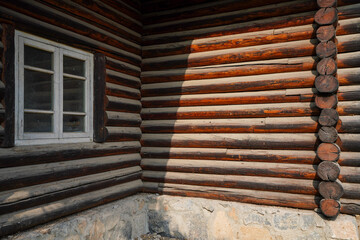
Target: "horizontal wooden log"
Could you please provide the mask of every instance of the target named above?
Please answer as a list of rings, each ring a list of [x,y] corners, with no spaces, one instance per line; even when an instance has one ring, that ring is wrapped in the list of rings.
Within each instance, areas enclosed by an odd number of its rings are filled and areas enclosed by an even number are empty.
[[[318,120],[321,125],[324,126],[335,126],[339,119],[339,113],[334,109],[322,109]]]
[[[120,85],[125,86],[132,88],[139,89],[141,85],[141,83],[140,78],[129,75],[118,72],[108,69],[106,71],[107,75],[106,78],[106,82],[107,82]]]
[[[323,198],[324,197],[326,199],[333,199],[338,200],[342,197],[344,193],[344,189],[341,182],[338,180],[337,180],[333,182],[325,181],[321,181],[318,186],[319,192]]]
[[[313,165],[289,164],[268,163],[262,162],[263,163],[251,162],[220,161],[210,160],[200,160],[178,159],[152,159],[142,158],[141,165],[142,169],[147,170],[159,171],[176,172],[198,173],[207,174],[235,175],[252,176],[275,177],[303,179],[310,179],[314,180],[316,177],[316,170]]]
[[[19,188],[7,191],[3,191],[0,197],[0,206],[6,206],[9,204],[18,204],[22,202],[27,199],[37,199],[38,197],[45,196],[66,190],[93,183],[107,180],[115,178],[119,176],[124,176],[129,175],[135,173],[141,172],[140,166],[136,166],[132,167],[119,169],[111,171],[83,176],[72,179],[67,179],[59,181],[36,185],[23,188]]]
[[[340,121],[341,123],[336,127],[338,131],[339,132],[358,133],[359,133],[360,121],[360,116],[358,115],[354,116],[342,116],[340,117]]]
[[[323,8],[336,7],[337,3],[337,0],[317,0],[317,3],[320,8]]]
[[[259,190],[264,191],[284,192],[288,193],[309,194],[315,195],[318,191],[316,189],[319,183],[318,181],[298,179],[285,179],[270,177],[244,176],[205,174],[174,172],[150,171],[144,171],[142,175],[142,180],[145,181],[167,183],[184,184],[188,185],[222,187]]]
[[[183,53],[179,55],[151,58],[143,59],[143,64],[142,71],[148,71],[166,69],[173,69],[191,67],[236,63],[243,62],[277,59],[301,57],[315,55],[315,46],[316,48],[316,53],[320,58],[333,57],[337,54],[337,47],[333,41],[323,42],[316,45],[317,41],[315,38],[310,40],[294,41],[281,43],[260,45],[261,46],[240,47],[228,49],[212,51],[188,54],[183,52]],[[360,50],[357,44],[360,39],[360,34],[352,34],[338,37],[338,47],[340,53],[352,51]]]
[[[298,135],[290,134],[248,134],[234,133],[222,134],[218,133],[214,134],[205,134],[143,134],[141,141],[143,146],[176,147],[199,147],[232,148],[257,149],[279,149],[310,150],[315,149],[317,139],[315,134],[296,134]]]
[[[122,26],[123,25],[129,25],[128,21],[123,21],[122,25],[118,26],[118,21],[116,22],[107,18],[106,20],[101,17],[97,17],[96,15],[84,10],[78,5],[71,2],[66,2],[61,0],[57,1],[53,0],[40,0],[40,2],[49,6],[50,7],[55,8],[61,11],[66,14],[70,14],[75,17],[79,19],[79,21],[83,20],[92,25],[100,28],[106,31],[108,31],[120,37],[125,37],[126,39],[138,44],[140,44],[140,36],[133,31]],[[119,16],[119,19],[124,18],[121,16]]]
[[[279,90],[257,91],[244,92],[226,93],[227,94],[221,93],[204,94],[188,95],[163,96],[155,97],[142,97],[142,104],[143,108],[177,107],[182,106],[199,106],[222,105],[247,104],[264,103],[272,103],[279,102],[277,103],[290,102],[304,102],[311,101],[314,97],[314,93],[317,90],[308,88],[309,89],[289,89]],[[155,91],[151,91],[150,94],[153,92]]]
[[[253,46],[242,48],[236,48],[213,51],[201,53],[187,54],[154,58],[148,58],[143,60],[143,70],[145,71],[180,68],[224,64],[252,61],[256,61],[269,59],[273,59],[308,56],[314,55],[315,45],[316,41],[302,40],[304,41],[297,41],[284,43],[261,45],[263,46]]]
[[[252,21],[248,21],[241,23],[235,24],[231,24],[226,26],[212,27],[208,28],[185,31],[173,32],[144,36],[144,40],[143,44],[146,45],[166,43],[203,38],[208,37],[222,36],[247,32],[252,32],[273,29],[296,26],[310,24],[314,23],[314,12],[309,12],[296,14]],[[339,19],[347,19],[352,18],[359,17],[359,11],[360,5],[353,1],[354,5],[343,6],[338,8],[339,14]]]
[[[106,111],[106,126],[113,126],[132,127],[140,127],[141,121],[142,121],[140,115],[140,114],[131,113],[119,112],[110,111]]]
[[[315,97],[315,104],[318,108],[322,109],[331,108],[335,108],[338,103],[338,99],[337,94],[317,94]]]
[[[37,207],[3,215],[0,218],[0,224],[2,227],[0,232],[0,236],[3,236],[15,233],[15,232],[22,231],[28,228],[45,223],[52,220],[81,211],[116,200],[120,199],[138,192],[141,190],[142,184],[141,180],[134,181],[122,184],[92,192],[92,194],[83,194],[73,197],[43,205]],[[48,214],[44,215],[44,210]]]
[[[316,35],[317,39],[321,42],[326,42],[331,40],[335,37],[336,31],[334,27],[335,26],[329,25],[325,26],[320,26],[316,31]]]
[[[215,11],[211,14],[199,18],[183,19],[151,25],[145,25],[144,30],[144,35],[155,35],[164,33],[185,31],[203,29],[239,23],[250,22],[255,20],[273,18],[286,15],[292,15],[316,10],[317,8],[316,4],[312,1],[306,0],[300,1],[297,0],[293,1],[274,4],[269,4],[265,5],[261,4],[255,8],[234,10],[224,13],[218,13]]]
[[[2,149],[0,152],[0,168],[36,164],[47,163],[61,161],[66,161],[87,158],[122,154],[129,153],[135,153],[139,152],[141,146],[140,146],[139,142],[122,142],[118,143],[105,143],[101,144],[91,143],[64,144],[58,145],[21,146],[9,149]]]
[[[182,119],[201,119],[232,118],[252,118],[275,117],[291,117],[318,116],[319,110],[314,103],[288,103],[284,104],[266,104],[232,105],[210,106],[167,108],[146,108],[142,109],[142,120],[159,120]],[[360,115],[360,104],[355,101],[339,102],[337,109],[340,115]],[[332,126],[336,124],[337,121],[330,120],[326,117],[322,115],[322,120],[318,122],[324,126],[328,123]]]
[[[211,119],[207,120],[203,119],[189,120],[146,120],[142,122],[141,129],[143,133],[277,133],[282,132],[317,133],[320,126],[317,122],[317,117],[288,117],[286,118],[261,118],[253,119],[255,118],[243,119]],[[329,130],[335,132],[337,137],[337,130],[341,133],[360,133],[360,116],[342,116],[336,128]],[[320,137],[320,135],[328,133],[319,131],[319,137],[321,141],[324,136]],[[325,132],[327,127],[323,127]],[[334,143],[337,140],[332,139]]]
[[[106,103],[106,110],[109,111],[116,111],[134,113],[139,113],[141,109],[141,102],[138,100],[136,100],[124,98],[109,96],[108,97],[107,95],[105,105]]]
[[[360,150],[359,146],[360,142],[359,135],[357,134],[339,134],[340,140],[342,140],[337,143],[339,143],[339,147],[344,151],[350,151],[359,152]]]
[[[333,143],[337,140],[338,136],[338,134],[337,130],[333,127],[321,127],[319,130],[318,134],[319,138],[322,142],[329,143]]]
[[[196,159],[200,160],[202,159],[234,161],[263,162],[293,163],[310,164],[319,164],[320,160],[316,158],[316,155],[314,151],[307,151],[283,150],[279,150],[235,149],[207,148],[189,148],[167,147],[149,147],[143,146],[141,152],[142,158],[162,158],[185,159]],[[342,153],[338,162],[341,166],[360,167],[360,158],[358,152],[342,152]]]
[[[288,102],[307,102],[314,101],[315,97],[315,105],[320,108],[333,108],[338,104],[338,96],[341,101],[355,101],[360,100],[359,94],[360,92],[360,87],[356,85],[351,86],[341,86],[336,94],[321,94],[320,96],[315,88],[303,88],[279,90],[256,91],[228,93],[193,94],[166,96],[142,97],[142,108],[149,108],[173,107],[190,106],[198,106],[221,105],[251,104],[260,103],[262,104],[267,103],[272,103],[277,102],[281,103]],[[157,90],[153,87],[149,94]]]
[[[340,208],[342,213],[354,215],[358,215],[360,212],[360,200],[350,199],[346,199],[342,198],[341,200],[341,204]]]
[[[198,197],[230,201],[276,206],[281,206],[299,208],[315,210],[320,199],[316,197],[299,194],[293,194],[270,192],[256,190],[238,189],[224,188],[201,186],[192,186],[179,184],[161,183],[144,183],[145,192],[149,190],[155,193],[188,197]]]
[[[258,75],[274,73],[280,73],[300,71],[316,70],[316,62],[319,59],[312,57],[302,57],[300,58],[284,59],[260,61],[248,62],[233,64],[210,66],[199,68],[176,69],[157,71],[143,71],[141,75],[142,82],[145,84],[150,83],[156,83],[178,81],[198,80],[200,79],[204,80],[216,78],[235,77],[254,75]],[[337,55],[338,68],[351,68],[360,66],[360,58],[357,53],[347,53]]]
[[[125,50],[134,54],[140,55],[140,46],[136,44],[132,43],[128,41],[119,41],[122,40],[118,37],[109,36],[109,34],[106,35],[94,28],[77,20],[73,19],[69,16],[63,16],[59,12],[55,11],[49,11],[49,9],[40,4],[36,4],[34,3],[30,4],[24,1],[22,1],[16,4],[9,2],[1,2],[1,6],[8,8],[12,10],[34,18],[40,21],[45,22],[58,27],[71,31],[80,35],[86,36],[90,38],[107,44],[116,48]]]
[[[251,118],[247,119],[230,119],[188,120],[157,120],[143,121],[141,127],[142,133],[221,133],[266,133],[295,132],[304,133],[309,132],[314,133],[318,131],[318,126],[316,117],[297,117],[293,118],[259,118],[255,119]]]
[[[142,23],[141,22],[142,17],[140,12],[140,8],[136,8],[130,7],[126,4],[120,1],[110,0],[103,0],[100,5],[105,4],[109,6],[109,9],[113,9],[127,16],[130,21],[138,23],[138,25]],[[121,14],[116,14],[119,15]]]
[[[106,94],[111,96],[127,98],[139,100],[141,98],[140,95],[140,91],[137,89],[127,87],[111,83],[106,83],[106,87],[105,92]]]
[[[126,15],[119,14],[119,13],[112,8],[107,7],[102,4],[99,2],[85,2],[81,0],[74,0],[76,3],[109,19],[110,19],[118,24],[122,25],[128,29],[131,30],[136,33],[140,33],[141,31],[141,24],[140,24],[136,21],[134,21],[130,18],[126,18]]]
[[[322,199],[320,202],[320,208],[323,214],[327,217],[331,218],[335,218],[339,215],[341,206],[340,202],[336,200],[330,199]]]
[[[174,147],[200,147],[209,148],[207,147],[224,148],[261,149],[281,149],[285,150],[290,149],[309,150],[316,149],[318,142],[316,134],[306,133],[294,135],[285,133],[281,134],[276,133],[270,134],[264,134],[260,133],[256,134],[234,133],[216,133],[210,134],[206,133],[192,134],[180,134],[143,134],[141,141],[143,146]],[[338,145],[327,143],[321,143],[317,150],[318,157],[323,160],[330,161],[336,161],[339,157]],[[360,136],[359,134],[339,134],[339,138],[341,139],[341,149],[344,151],[352,151],[356,152],[360,151],[358,147]]]
[[[146,24],[153,24],[171,21],[184,19],[204,16],[208,15],[213,14],[213,9],[216,8],[216,13],[220,13],[232,11],[232,10],[245,9],[256,7],[268,4],[274,4],[284,2],[284,0],[269,0],[263,1],[255,0],[251,2],[240,2],[232,0],[232,1],[211,2],[201,1],[202,2],[196,1],[190,1],[189,5],[185,7],[180,7],[176,5],[180,3],[175,3],[169,6],[167,6],[168,8],[159,10],[152,10],[154,5],[158,5],[159,1],[154,4],[154,2],[145,2],[143,7],[146,7],[145,12],[143,15]],[[168,7],[175,8],[176,9],[169,9]],[[168,4],[166,1],[164,5]],[[177,15],[174,14],[176,11]]]
[[[305,116],[318,115],[319,111],[316,107],[314,103],[287,103],[281,104],[273,103],[271,104],[264,104],[232,105],[208,106],[190,107],[154,108],[146,108],[142,109],[141,114],[143,120],[172,119],[192,119],[201,118],[205,119],[224,118],[246,118],[261,117],[259,118],[268,117],[288,117]]]
[[[321,160],[326,161],[336,161],[340,158],[339,157],[341,151],[340,148],[337,144],[333,143],[321,143],[318,147],[316,153],[317,151],[317,155]]]
[[[211,38],[203,38],[167,44],[166,43],[147,46],[144,46],[142,53],[143,58],[148,58],[166,56],[188,53],[188,54],[193,53],[217,50],[223,49],[236,48],[240,46],[244,47],[293,41],[310,39],[314,38],[314,29],[317,27],[312,24],[297,26],[292,27],[252,32],[239,33],[241,34],[234,33],[233,35],[213,37]],[[354,34],[359,32],[357,28],[360,18],[356,18],[354,19],[348,19],[339,21],[339,26],[337,26],[336,32],[337,36]],[[316,35],[320,41],[330,41],[335,35],[335,30],[333,26],[322,26],[323,27],[318,28]],[[331,27],[333,29],[327,29]]]
[[[270,162],[264,159],[263,155],[256,155],[260,158],[261,156],[264,160],[261,162],[221,161],[203,159],[199,160],[187,159],[169,159],[167,158],[163,159],[143,158],[141,164],[142,168],[145,170],[163,171],[186,172],[195,173],[218,174],[243,175],[276,177],[280,177],[304,179],[319,179],[316,174],[317,165],[314,165],[275,163]],[[360,183],[360,178],[358,173],[359,169],[358,167],[341,167],[341,174],[338,179],[344,183]],[[237,151],[238,154],[243,151]]]
[[[123,183],[140,179],[141,173],[139,167],[131,167],[133,168],[122,169],[122,172],[116,171],[117,175],[114,175],[114,171],[83,177],[70,179],[73,184],[71,188],[62,186],[64,184],[70,185],[69,182],[63,181],[52,183],[52,186],[56,184],[60,185],[56,190],[47,184],[36,185],[36,186],[18,189],[13,191],[1,192],[7,195],[11,192],[14,194],[23,195],[21,191],[34,191],[36,194],[27,194],[32,196],[20,200],[18,195],[18,201],[9,201],[6,198],[6,203],[2,203],[0,206],[0,213],[4,214],[13,212],[28,208],[35,207],[42,204],[45,204],[81,194],[88,193]],[[137,172],[134,172],[135,168]],[[46,187],[44,189],[38,189]]]
[[[317,175],[324,181],[329,181],[334,182],[339,177],[340,173],[340,167],[338,163],[329,161],[323,161],[318,165],[317,170]]]
[[[337,9],[333,7],[328,7],[330,8],[322,8],[317,11],[314,18],[315,22],[320,25],[329,25],[334,23],[338,20],[338,16]]]
[[[2,191],[17,188],[54,181],[87,175],[123,168],[139,165],[141,158],[139,154],[134,153],[134,154],[119,155],[115,156],[100,157],[70,161],[57,163],[45,164],[38,165],[35,170],[33,166],[26,166],[11,168],[2,168],[1,171],[0,183],[1,181],[0,190]]]
[[[129,75],[136,77],[139,77],[140,75],[140,68],[136,66],[134,66],[125,62],[114,59],[111,59],[107,58],[106,64],[106,68],[111,70]]]
[[[80,49],[87,51],[92,52],[96,51],[112,58],[132,64],[135,66],[139,65],[141,61],[141,57],[135,54],[110,45],[99,40],[96,40],[88,36],[85,36],[60,27],[54,25],[48,24],[39,20],[1,6],[0,8],[6,21],[16,22],[16,28],[21,31],[28,32],[47,39],[55,41]]]
[[[106,127],[108,135],[107,136],[106,141],[113,141],[111,142],[118,141],[137,141],[141,139],[141,129],[137,127]]]
[[[332,58],[328,57],[330,58],[325,58],[318,62],[317,66],[317,70],[319,74],[324,75],[332,75],[336,73],[337,69],[337,65],[336,61]]]
[[[337,53],[337,48],[336,44],[332,41],[327,41],[329,42],[323,42],[319,43],[316,47],[316,53],[318,57],[322,58],[335,57]]]

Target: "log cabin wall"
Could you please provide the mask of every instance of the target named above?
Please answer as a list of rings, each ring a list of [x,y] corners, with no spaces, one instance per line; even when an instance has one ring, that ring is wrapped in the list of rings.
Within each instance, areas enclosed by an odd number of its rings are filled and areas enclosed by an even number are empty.
[[[97,68],[94,73],[95,78],[103,78],[107,81],[98,81],[95,85],[95,124],[105,124],[106,128],[102,127],[93,140],[102,143],[87,143],[34,146],[19,146],[0,149],[0,236],[21,230],[76,212],[125,197],[141,191],[142,187],[140,161],[140,150],[141,124],[140,111],[141,107],[140,98],[141,33],[142,27],[138,1],[118,0],[87,1],[49,0],[25,1],[0,1],[2,43],[0,45],[2,60],[10,61],[4,57],[4,42],[14,35],[4,34],[4,28],[23,31],[93,53]],[[0,84],[0,136],[3,136],[4,118],[4,90],[14,79],[5,84],[2,73]],[[4,74],[3,64],[0,64],[2,72]],[[7,124],[11,124],[7,117]],[[14,65],[13,59],[10,65]],[[4,68],[10,72],[10,68]]]
[[[148,192],[229,200],[251,203],[313,209],[317,208],[321,198],[318,192],[319,178],[315,172],[320,161],[315,152],[319,143],[317,134],[320,127],[317,121],[320,111],[314,102],[317,91],[313,84],[318,73],[316,67],[319,60],[314,49],[318,43],[315,32],[318,27],[313,20],[318,8],[316,0],[202,1],[176,1],[171,4],[163,0],[143,1],[144,34],[143,38],[142,87],[142,162],[144,189]],[[342,213],[360,214],[360,115],[360,81],[360,5],[357,0],[338,0],[338,20],[336,29],[337,57],[337,77],[340,83],[337,108],[341,118],[336,127],[339,133],[337,143],[341,148],[339,163],[341,167],[340,179],[345,192],[340,201]]]

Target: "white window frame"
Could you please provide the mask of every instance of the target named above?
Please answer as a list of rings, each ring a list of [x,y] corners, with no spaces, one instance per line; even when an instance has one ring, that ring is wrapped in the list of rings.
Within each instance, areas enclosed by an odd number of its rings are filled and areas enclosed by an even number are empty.
[[[58,43],[19,31],[15,31],[15,145],[33,145],[40,144],[63,143],[89,142],[93,140],[93,54]],[[34,110],[34,112],[41,113],[53,113],[53,133],[24,133],[24,69],[32,69],[40,72],[53,73],[53,111],[48,111]],[[85,95],[84,99],[85,109],[84,132],[63,132],[63,87],[62,85],[64,76],[80,79],[85,81],[84,88]],[[47,70],[24,65],[24,46],[26,45],[41,49],[46,51],[53,52],[53,70]],[[63,73],[63,56],[67,56],[85,61],[85,73],[84,77]],[[84,115],[81,113],[71,112],[72,115]],[[32,110],[26,110],[28,113]]]

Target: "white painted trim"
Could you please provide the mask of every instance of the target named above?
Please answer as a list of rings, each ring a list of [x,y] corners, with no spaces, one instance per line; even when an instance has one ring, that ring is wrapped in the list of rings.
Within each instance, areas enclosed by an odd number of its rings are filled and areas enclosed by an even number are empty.
[[[26,33],[19,31],[15,31],[15,44],[16,48],[15,57],[15,135],[15,145],[30,145],[39,144],[62,143],[67,143],[88,142],[92,141],[93,133],[93,54],[61,44]],[[71,77],[85,81],[84,89],[85,93],[84,100],[85,107],[83,112],[65,112],[75,115],[85,116],[84,122],[85,124],[84,132],[63,133],[63,76]],[[49,111],[30,109],[24,109],[24,69],[29,69],[34,71],[47,73],[53,75],[53,109]],[[53,114],[53,133],[24,133],[24,112]],[[53,52],[53,69],[50,70],[24,65],[24,44],[47,51]],[[85,76],[79,76],[63,73],[63,55],[71,57],[85,61]]]

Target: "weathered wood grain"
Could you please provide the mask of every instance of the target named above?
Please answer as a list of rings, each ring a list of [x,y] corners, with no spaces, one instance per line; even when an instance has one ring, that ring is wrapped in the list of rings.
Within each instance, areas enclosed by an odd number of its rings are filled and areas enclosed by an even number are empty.
[[[12,149],[3,149],[0,153],[0,168],[9,167],[14,167],[18,166],[62,161],[66,161],[85,158],[105,156],[129,153],[136,153],[140,151],[140,146],[139,142],[120,142],[118,143],[102,143],[104,144],[87,143],[69,144],[37,146],[28,146],[16,147]]]
[[[141,175],[140,167],[133,167],[114,171],[110,171],[103,173],[71,179],[73,183],[71,188],[63,186],[70,185],[68,180],[54,182],[58,184],[58,188],[51,188],[55,183],[38,185],[5,192],[1,192],[7,196],[11,193],[19,195],[27,195],[22,192],[33,191],[36,193],[29,193],[26,198],[20,199],[19,196],[17,201],[9,201],[8,199],[0,205],[0,213],[5,214],[37,206],[43,204],[47,204],[51,202],[56,201],[77,195],[99,190],[123,183],[140,179]],[[115,171],[117,175],[113,175]],[[45,188],[44,190],[39,188]]]
[[[317,168],[317,175],[324,181],[329,181],[334,182],[339,177],[340,173],[340,167],[338,163],[329,161],[324,161],[320,163]]]
[[[328,143],[333,143],[337,140],[338,136],[338,134],[337,130],[333,127],[321,127],[318,132],[319,139],[323,142]]]
[[[139,165],[141,158],[137,152],[132,154],[127,154],[115,156],[98,157],[94,158],[76,160],[57,163],[43,164],[37,165],[36,169],[31,166],[25,166],[10,168],[4,168],[0,169],[1,173],[0,181],[1,183],[0,190],[2,191],[17,188],[54,181],[82,176],[92,174]]]
[[[17,232],[52,220],[81,211],[103,204],[129,196],[138,192],[141,190],[142,184],[141,180],[136,180],[126,183],[117,185],[107,188],[95,191],[90,194],[83,194],[36,207],[3,215],[0,218],[0,224],[2,227],[0,232],[0,236],[3,236]],[[47,215],[44,215],[44,211],[46,211]]]
[[[320,208],[323,214],[327,217],[331,218],[335,218],[339,215],[341,206],[340,202],[336,200],[330,199],[322,199],[320,202]]]
[[[324,197],[326,199],[333,199],[338,200],[342,197],[344,193],[344,189],[341,182],[338,180],[337,180],[333,182],[328,181],[324,181],[320,182],[318,186],[319,192],[323,198]]]

